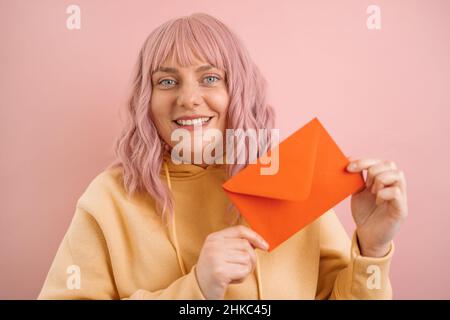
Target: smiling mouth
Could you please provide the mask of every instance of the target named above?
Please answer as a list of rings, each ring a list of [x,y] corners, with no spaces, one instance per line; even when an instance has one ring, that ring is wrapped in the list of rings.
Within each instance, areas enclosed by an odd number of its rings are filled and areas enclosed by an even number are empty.
[[[197,125],[201,125],[202,126],[207,124],[213,117],[198,117],[200,118],[190,119],[185,119],[173,120],[173,121],[177,126],[182,127],[193,127]]]

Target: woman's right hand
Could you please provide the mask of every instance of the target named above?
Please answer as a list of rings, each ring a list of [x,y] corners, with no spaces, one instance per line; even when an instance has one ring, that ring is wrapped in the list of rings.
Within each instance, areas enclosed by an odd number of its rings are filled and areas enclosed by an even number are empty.
[[[243,225],[238,225],[215,232],[208,235],[202,247],[196,268],[196,274],[199,284],[201,290],[206,299],[223,299],[226,291],[229,284],[241,283],[254,269],[256,265],[256,255],[255,248],[266,250],[270,247],[263,238],[254,231]]]

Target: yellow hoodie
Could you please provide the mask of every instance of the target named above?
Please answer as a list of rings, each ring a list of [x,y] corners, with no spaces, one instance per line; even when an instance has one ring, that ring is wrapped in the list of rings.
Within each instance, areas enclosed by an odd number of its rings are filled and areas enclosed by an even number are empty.
[[[175,214],[168,229],[155,211],[153,198],[142,193],[129,198],[124,188],[121,168],[107,169],[94,178],[77,202],[74,216],[56,254],[38,299],[205,299],[195,275],[196,264],[206,235],[232,225],[226,211],[229,201],[221,186],[226,179],[224,165],[211,165],[205,168],[189,164],[175,165],[166,154],[161,177],[170,185],[175,201]],[[355,232],[351,241],[332,208],[331,209],[322,216],[283,243],[270,253],[257,249],[257,268],[242,283],[229,285],[225,295],[225,300],[234,299],[392,299],[392,293],[389,277],[390,262],[394,251],[393,242],[386,257],[376,258],[360,256]],[[238,223],[249,226],[242,217]]]

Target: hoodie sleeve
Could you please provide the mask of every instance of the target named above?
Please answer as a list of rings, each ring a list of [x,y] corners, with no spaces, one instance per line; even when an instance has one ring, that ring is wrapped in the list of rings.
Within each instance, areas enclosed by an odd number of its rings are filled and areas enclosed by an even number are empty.
[[[156,291],[138,290],[128,297],[120,297],[116,287],[108,248],[102,230],[94,217],[85,210],[77,206],[73,219],[59,247],[38,298],[47,300],[52,299],[170,299],[205,299],[198,284],[195,273],[196,267],[195,265],[189,273],[175,281],[166,288]]]
[[[155,291],[138,290],[129,297],[127,298],[122,298],[125,300],[191,300],[206,300],[198,284],[195,272],[196,268],[196,265],[194,265],[189,273],[181,277],[175,281],[169,286],[167,288]]]
[[[383,257],[376,258],[362,256],[360,252],[357,240],[356,231],[354,232],[351,241],[334,211],[332,209],[321,217],[320,234],[320,260],[318,286],[315,299],[362,299],[366,300],[373,299],[392,299],[392,289],[389,277],[389,272],[391,260],[394,252],[394,245],[391,241],[390,251]]]

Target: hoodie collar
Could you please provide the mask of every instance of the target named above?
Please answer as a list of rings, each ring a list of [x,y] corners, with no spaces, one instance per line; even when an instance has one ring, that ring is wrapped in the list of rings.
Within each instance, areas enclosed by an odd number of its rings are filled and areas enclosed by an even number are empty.
[[[226,165],[224,164],[218,164],[214,163],[204,167],[189,163],[182,163],[178,164],[173,162],[170,152],[166,151],[163,154],[163,162],[167,164],[167,167],[170,174],[170,178],[180,178],[193,176],[204,173],[210,170],[220,169],[224,169]],[[165,174],[165,170],[163,167],[162,170]],[[225,155],[223,161],[223,163],[225,159]]]

